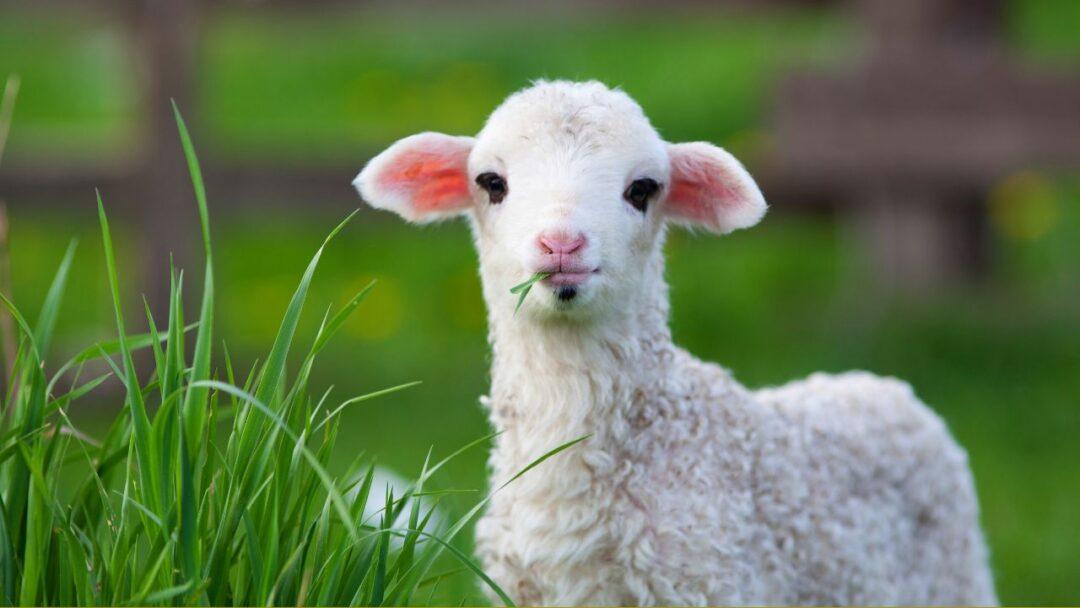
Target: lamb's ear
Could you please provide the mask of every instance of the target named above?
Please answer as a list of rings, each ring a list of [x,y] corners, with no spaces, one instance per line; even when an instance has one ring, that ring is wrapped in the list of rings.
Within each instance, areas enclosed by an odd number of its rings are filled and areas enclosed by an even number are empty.
[[[675,222],[693,226],[701,226],[720,234],[755,225],[765,214],[767,207],[763,195],[753,179],[739,161],[723,149],[707,143],[690,143],[668,144],[671,172],[669,191],[664,206],[666,215]]]
[[[423,223],[447,218],[458,214],[469,207],[471,203],[466,163],[475,139],[470,137],[458,137],[432,132],[424,132],[398,141],[368,162],[353,183],[364,200],[373,207],[392,211],[410,221]]]

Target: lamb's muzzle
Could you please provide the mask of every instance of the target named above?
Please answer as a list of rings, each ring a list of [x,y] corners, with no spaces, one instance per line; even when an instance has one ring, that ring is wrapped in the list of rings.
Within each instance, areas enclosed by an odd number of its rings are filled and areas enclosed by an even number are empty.
[[[506,99],[475,138],[426,133],[403,139],[369,162],[354,182],[367,203],[417,222],[467,216],[478,251],[493,356],[491,395],[482,399],[499,434],[490,461],[494,487],[563,441],[589,434],[590,438],[496,493],[477,529],[477,546],[488,572],[517,602],[528,604],[994,604],[996,600],[967,457],[937,416],[919,401],[906,383],[861,372],[833,376],[820,374],[778,388],[749,391],[717,365],[699,361],[671,343],[662,247],[669,222],[724,233],[756,224],[766,212],[765,200],[750,175],[732,155],[709,143],[664,143],[633,99],[601,83],[540,82]],[[552,272],[514,317],[516,298],[509,290],[537,272]]]

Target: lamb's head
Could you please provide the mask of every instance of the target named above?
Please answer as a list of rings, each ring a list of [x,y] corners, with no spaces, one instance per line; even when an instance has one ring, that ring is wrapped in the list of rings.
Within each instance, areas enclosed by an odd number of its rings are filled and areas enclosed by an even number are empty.
[[[394,211],[408,220],[421,223],[461,215],[470,218],[479,252],[488,306],[514,308],[515,300],[508,290],[537,272],[551,273],[527,300],[521,314],[539,318],[585,320],[612,309],[624,309],[650,287],[646,268],[659,267],[661,236],[667,221],[701,227],[720,234],[755,224],[767,208],[759,189],[740,163],[724,150],[706,143],[665,143],[630,96],[596,82],[576,83],[540,82],[509,97],[492,115],[477,137],[458,137],[426,132],[400,140],[369,162],[354,182],[364,199],[374,207]]]

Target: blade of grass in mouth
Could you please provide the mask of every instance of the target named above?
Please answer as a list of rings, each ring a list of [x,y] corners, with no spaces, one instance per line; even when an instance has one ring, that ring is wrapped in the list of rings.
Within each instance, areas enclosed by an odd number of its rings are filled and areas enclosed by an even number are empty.
[[[552,274],[548,272],[538,272],[530,277],[528,280],[511,288],[509,293],[518,295],[518,301],[515,310],[515,314],[520,308],[531,289],[537,282],[541,281]]]

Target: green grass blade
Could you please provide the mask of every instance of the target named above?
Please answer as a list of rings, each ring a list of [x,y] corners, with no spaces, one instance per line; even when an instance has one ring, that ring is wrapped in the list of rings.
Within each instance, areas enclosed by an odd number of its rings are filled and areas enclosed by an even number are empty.
[[[377,281],[373,280],[363,288],[339,311],[331,318],[319,335],[312,350],[312,356],[318,354],[329,340],[333,337],[374,286]]]
[[[538,272],[522,283],[515,286],[510,289],[510,294],[517,294],[519,297],[515,309],[515,315],[520,308],[528,294],[536,283],[548,277],[552,273],[544,272]]]
[[[163,342],[158,338],[154,340],[156,358],[160,355],[161,364],[156,368],[163,398],[183,386],[185,362],[184,357],[184,342],[180,328],[183,324],[183,272],[177,273],[170,266],[170,289],[168,319],[166,330],[166,336]],[[164,351],[158,354],[158,344],[164,344]],[[151,335],[156,334],[156,328],[151,326]]]
[[[170,587],[150,594],[146,596],[141,604],[148,605],[163,604],[173,599],[186,593],[194,587],[193,581],[188,581],[182,584]]]
[[[204,183],[200,166],[185,122],[176,104],[173,100],[172,105],[182,146],[194,189],[199,215],[205,253],[208,263],[212,260],[212,255],[208,208]]]
[[[35,342],[39,354],[43,359],[46,357],[66,285],[77,242],[73,240],[68,247],[48,291],[38,318],[35,334]]]
[[[500,432],[494,432],[470,442],[448,455],[431,467],[426,469],[418,483],[422,484],[435,473],[451,461],[461,454],[469,450],[485,443],[489,441],[500,434]]]
[[[35,334],[26,320],[14,303],[0,291],[0,301],[8,311],[16,322],[20,330],[29,341],[30,349],[29,354],[33,356],[29,363],[31,366],[38,365],[42,359],[36,345]]]
[[[141,494],[156,512],[157,508],[158,484],[156,478],[159,467],[146,407],[130,350],[126,341],[126,335],[114,252],[110,230],[102,199],[98,191],[97,199],[108,278],[118,332],[118,341],[123,363],[123,379],[126,390],[126,400],[131,413],[133,428],[133,438],[141,481]]]
[[[179,441],[180,455],[179,461],[181,481],[180,486],[180,531],[179,540],[182,566],[184,574],[193,581],[199,576],[199,567],[200,543],[198,537],[198,507],[195,496],[197,490],[194,475],[194,468],[191,455],[188,451],[189,441],[185,436],[186,430],[181,425],[180,432],[181,436]]]
[[[95,389],[115,374],[111,372],[107,372],[99,376],[76,387],[64,394],[58,396],[49,402],[46,413],[50,413],[84,396]]]
[[[17,575],[16,570],[17,554],[7,527],[7,511],[0,493],[0,592],[4,605],[14,605],[16,601],[16,593]]]
[[[324,417],[314,429],[316,431],[321,429],[347,407],[354,404],[397,392],[402,390],[416,386],[422,383],[421,381],[413,381],[351,398],[342,403]]]
[[[312,277],[325,248],[332,239],[355,215],[355,210],[341,222],[326,238],[313,257],[305,271],[288,307],[264,367],[263,375],[255,394],[257,400],[265,404],[272,404],[274,394],[283,375],[287,356],[293,340]]]
[[[151,348],[155,364],[155,369],[158,370],[159,375],[164,375],[160,372],[165,368],[165,356],[162,350],[161,345],[162,339],[158,331],[157,326],[151,311],[148,298],[144,295],[143,302],[144,313],[146,317],[150,336],[151,336]],[[160,385],[162,400],[168,390],[168,382],[161,382]]]
[[[371,605],[382,605],[384,599],[385,585],[388,558],[389,534],[381,534],[378,538],[378,548],[375,561],[371,598],[365,603]],[[386,504],[382,526],[384,530],[390,529],[393,524],[392,506],[394,502],[392,489],[387,488]]]
[[[209,379],[211,360],[214,306],[214,273],[208,208],[204,183],[200,166],[185,122],[174,100],[173,110],[196,198],[205,254],[205,268],[203,292],[191,377],[193,382]],[[190,442],[199,442],[203,435],[203,423],[206,418],[205,412],[208,390],[192,386],[188,392],[183,406],[185,430]],[[199,443],[193,443],[187,447],[192,455],[198,452],[194,449]]]
[[[41,503],[41,492],[36,484],[30,484],[27,491],[25,545],[24,554],[22,562],[21,585],[19,599],[19,604],[25,606],[39,605],[38,596],[38,591],[41,585],[44,566],[42,541],[43,529],[47,527],[43,519],[51,519],[50,515]]]
[[[207,198],[201,168],[188,129],[176,103],[172,101],[174,115],[195,195],[204,249],[205,263],[203,292],[191,376],[182,410],[183,420],[181,458],[181,549],[184,572],[189,578],[199,576],[198,551],[195,528],[197,524],[195,498],[198,471],[192,465],[192,459],[201,459],[204,433],[204,424],[207,419],[208,389],[198,386],[197,382],[209,379],[212,353],[214,306],[215,297],[213,256]]]
[[[586,440],[593,435],[589,434],[567,442],[555,448],[536,459],[531,462],[508,480],[499,486],[495,491],[501,490],[550,458],[581,442]]]
[[[15,74],[10,74],[7,78],[4,88],[2,98],[0,98],[0,163],[2,161],[14,112],[15,104],[20,86],[20,77]]]
[[[245,542],[248,553],[250,575],[252,577],[251,586],[255,591],[261,587],[261,580],[265,572],[265,560],[263,559],[260,538],[257,528],[249,513],[245,512],[242,517],[245,533]]]
[[[420,529],[397,530],[395,533],[402,536],[415,535],[421,536],[434,542],[447,551],[468,570],[478,577],[483,582],[498,596],[505,606],[511,607],[516,605],[505,591],[463,552],[438,536]]]

